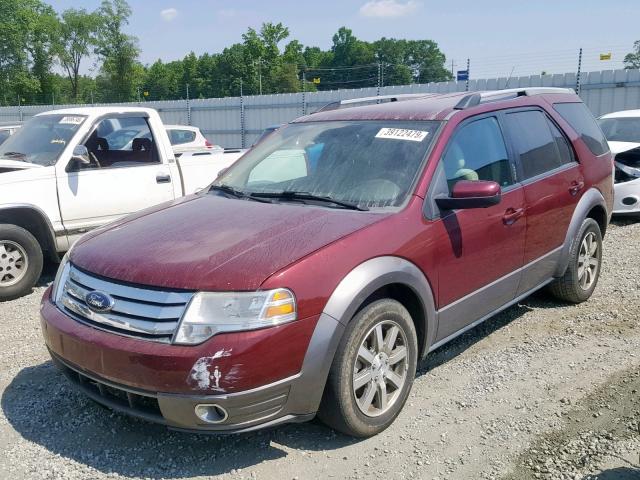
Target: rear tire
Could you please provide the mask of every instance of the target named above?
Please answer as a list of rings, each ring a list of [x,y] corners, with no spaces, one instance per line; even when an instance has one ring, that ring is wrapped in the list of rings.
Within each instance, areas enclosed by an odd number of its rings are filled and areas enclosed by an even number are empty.
[[[0,224],[0,302],[15,299],[29,294],[41,276],[43,265],[43,252],[37,239],[28,231],[18,226],[7,224]]]
[[[392,423],[401,411],[409,395],[415,376],[418,352],[416,330],[410,314],[402,304],[392,299],[382,299],[369,304],[352,319],[345,331],[332,364],[318,415],[321,421],[340,432],[356,437],[368,437],[380,433]]]
[[[549,290],[556,298],[573,303],[581,303],[590,298],[597,284],[601,270],[602,256],[602,237],[599,225],[594,219],[586,218],[582,225],[570,252],[569,264],[564,275],[550,284]]]

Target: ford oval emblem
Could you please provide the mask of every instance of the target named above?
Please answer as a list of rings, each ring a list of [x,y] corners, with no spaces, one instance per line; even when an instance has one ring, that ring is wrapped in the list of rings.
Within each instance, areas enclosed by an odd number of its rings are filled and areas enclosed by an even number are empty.
[[[113,298],[107,294],[99,291],[94,291],[89,293],[85,297],[85,301],[88,307],[93,311],[98,313],[102,313],[110,311],[113,307],[115,302]]]

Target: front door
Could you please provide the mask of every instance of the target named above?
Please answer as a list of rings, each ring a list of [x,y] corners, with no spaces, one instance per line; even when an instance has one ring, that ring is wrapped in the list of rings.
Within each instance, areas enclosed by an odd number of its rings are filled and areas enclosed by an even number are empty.
[[[438,256],[438,340],[444,339],[514,299],[517,291],[523,261],[526,225],[524,188],[515,181],[513,164],[507,149],[498,116],[491,115],[473,119],[462,124],[454,134],[442,157],[440,168],[444,169],[449,191],[458,180],[490,180],[501,184],[502,198],[499,204],[486,208],[460,210],[443,213],[443,217],[437,222],[440,236]]]
[[[98,123],[84,144],[88,148],[90,163],[86,164],[71,160],[67,166],[64,175],[57,176],[60,207],[64,225],[72,243],[79,234],[114,220],[122,216],[174,198],[172,179],[168,165],[161,163],[157,147],[146,118],[142,116],[107,118]]]

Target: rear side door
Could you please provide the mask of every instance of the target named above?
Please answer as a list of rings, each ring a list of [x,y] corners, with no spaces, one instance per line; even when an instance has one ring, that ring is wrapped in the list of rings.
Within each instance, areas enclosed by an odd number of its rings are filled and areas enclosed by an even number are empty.
[[[473,118],[461,124],[453,134],[440,161],[434,181],[444,183],[440,188],[450,192],[458,180],[491,180],[500,184],[502,192],[501,202],[488,208],[460,210],[441,212],[441,219],[434,224],[439,239],[437,249],[438,267],[438,301],[439,307],[437,341],[445,339],[514,299],[520,279],[520,269],[523,263],[526,224],[524,194],[523,188],[516,180],[513,161],[506,144],[498,114]]]
[[[522,294],[532,289],[553,276],[572,216],[585,185],[581,167],[575,159],[571,144],[551,118],[542,109],[532,108],[506,112],[504,116],[506,131],[516,153],[518,173],[524,188],[527,219],[527,230],[525,246],[523,275],[517,294]]]
[[[57,176],[59,201],[63,221],[71,241],[84,232],[125,215],[174,198],[173,181],[168,164],[162,162],[156,141],[145,116],[128,116],[105,117],[93,129],[84,143],[89,152],[90,164],[86,165],[71,160]]]

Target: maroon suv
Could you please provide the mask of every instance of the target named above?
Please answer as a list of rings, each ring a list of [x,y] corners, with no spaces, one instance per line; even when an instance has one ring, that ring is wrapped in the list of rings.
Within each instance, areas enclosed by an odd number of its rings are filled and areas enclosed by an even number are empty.
[[[112,409],[182,430],[237,432],[319,417],[330,426],[357,437],[377,434],[393,422],[409,395],[418,361],[436,348],[545,285],[556,296],[569,302],[587,301],[596,286],[601,266],[602,242],[612,207],[612,160],[602,133],[578,97],[567,89],[536,89],[379,98],[335,105],[284,126],[258,144],[203,192],[132,216],[86,235],[66,257],[42,304],[42,329],[54,362],[87,396]]]

